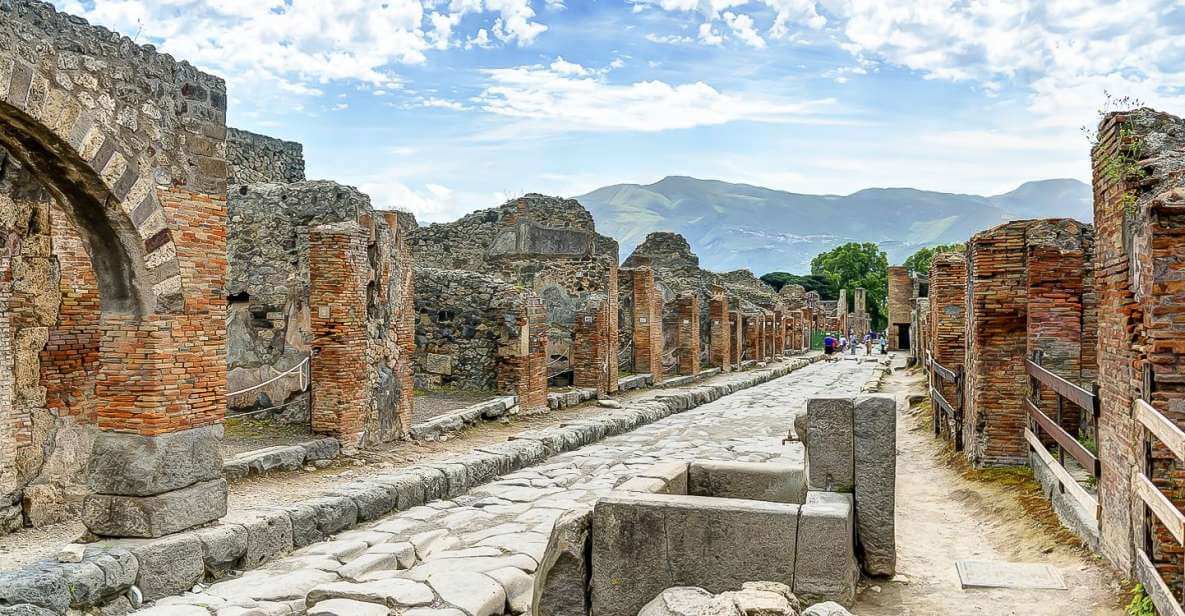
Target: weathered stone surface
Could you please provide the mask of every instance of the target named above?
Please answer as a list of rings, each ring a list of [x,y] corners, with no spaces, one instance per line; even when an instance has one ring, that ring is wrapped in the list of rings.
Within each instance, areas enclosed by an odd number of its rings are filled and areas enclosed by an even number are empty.
[[[715,461],[695,461],[689,466],[689,494],[722,498],[734,498],[786,503],[801,503],[805,501],[806,493],[805,473],[803,467],[788,464]]]
[[[547,547],[536,571],[532,602],[536,616],[580,616],[588,614],[590,603],[588,592],[591,570],[590,532],[592,520],[592,510],[585,509],[566,512],[555,523]]]
[[[510,609],[510,613],[517,615],[531,612],[533,593],[534,580],[520,569],[513,567],[502,567],[485,573],[503,586],[507,599],[507,605]]]
[[[481,573],[469,572],[459,572],[453,573],[444,572],[428,577],[428,582],[443,601],[461,609],[471,616],[491,616],[502,613],[507,600],[505,591],[501,585],[492,578]]]
[[[314,587],[307,595],[307,604],[312,605],[328,599],[340,598],[379,604],[389,607],[411,607],[431,604],[436,599],[427,584],[405,579],[394,578],[357,583],[345,582],[335,582]]]
[[[336,458],[340,452],[340,442],[334,438],[323,438],[301,443],[299,444],[305,451],[305,463],[320,460],[331,460]]]
[[[808,495],[806,504],[802,505],[801,510],[793,584],[794,594],[805,601],[835,601],[844,605],[851,605],[854,600],[856,585],[859,579],[859,570],[855,557],[852,496],[848,494],[812,491]]]
[[[253,569],[278,556],[290,552],[293,548],[292,522],[287,514],[281,511],[265,510],[243,510],[234,512],[223,521],[227,524],[237,524],[243,527],[247,533],[246,549],[241,561],[242,569]]]
[[[309,616],[386,616],[390,613],[385,606],[346,599],[330,599],[319,603],[309,608],[307,614]]]
[[[689,486],[689,464],[684,462],[667,462],[653,465],[638,474],[638,478],[655,478],[665,482],[665,493],[674,494],[691,494]]]
[[[802,616],[854,616],[847,609],[837,603],[828,601],[812,605],[802,612]]]
[[[0,606],[0,616],[56,616],[55,612],[47,609],[27,604],[12,606]]]
[[[87,470],[89,487],[97,494],[127,496],[153,496],[186,488],[198,483],[221,479],[223,462],[220,447],[222,436],[222,425],[215,425],[150,437],[126,433],[102,432],[97,436]]]
[[[592,611],[599,616],[633,615],[662,590],[676,585],[693,585],[717,592],[738,588],[746,581],[760,579],[793,584],[799,505],[790,504],[654,494],[614,492],[598,501],[594,509],[592,527]]]
[[[306,450],[301,446],[275,446],[245,453],[232,460],[230,464],[245,464],[250,474],[261,474],[273,471],[292,471],[301,468],[305,462]]]
[[[892,395],[873,395],[856,398],[854,428],[855,454],[854,470],[855,480],[854,493],[857,548],[860,562],[868,576],[891,577],[895,574],[896,555],[895,532],[896,428],[896,404]]]
[[[783,594],[776,592],[746,588],[739,591],[725,593],[721,596],[729,598],[744,616],[797,616],[797,610],[794,604]]]
[[[854,404],[851,398],[811,398],[807,404],[807,468],[809,485],[813,489],[841,492],[851,492],[854,484],[854,445],[853,428]]]
[[[136,583],[146,601],[154,601],[165,597],[182,593],[188,590],[201,580],[205,571],[203,543],[195,534],[187,533],[152,541],[136,547],[131,550],[139,565],[139,572]]]
[[[247,550],[248,534],[247,530],[241,526],[233,524],[222,524],[197,530],[193,533],[201,543],[206,574],[216,578],[220,577],[236,566]]]
[[[174,533],[216,520],[224,516],[227,510],[227,482],[219,476],[216,480],[194,484],[185,488],[150,496],[120,496],[101,494],[91,494],[84,503],[82,515],[84,522],[91,531],[100,536],[152,538]]]
[[[337,574],[316,569],[302,569],[296,571],[278,574],[267,570],[252,571],[239,578],[216,583],[206,590],[206,594],[237,602],[246,600],[265,601],[282,601],[302,599],[314,588],[337,579]]]
[[[692,587],[675,587],[664,590],[637,613],[638,616],[740,616],[741,613],[733,601],[726,597],[714,596],[702,588]]]

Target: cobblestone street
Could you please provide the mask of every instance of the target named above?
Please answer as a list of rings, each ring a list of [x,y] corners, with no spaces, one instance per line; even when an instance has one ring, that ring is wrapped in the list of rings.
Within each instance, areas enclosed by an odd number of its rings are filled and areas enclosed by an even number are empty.
[[[856,394],[873,373],[873,363],[851,361],[819,362],[773,381],[579,449],[550,458],[543,464],[518,471],[450,501],[437,501],[399,513],[303,549],[238,578],[214,584],[200,593],[164,599],[140,614],[199,616],[206,614],[297,614],[307,601],[313,614],[348,614],[386,614],[388,608],[399,607],[412,616],[434,610],[454,615],[456,607],[473,616],[501,613],[507,605],[516,614],[529,610],[533,573],[545,549],[552,524],[567,511],[588,506],[614,486],[657,461],[700,459],[763,461],[779,455],[793,415],[811,396]],[[255,601],[260,611],[241,611]]]

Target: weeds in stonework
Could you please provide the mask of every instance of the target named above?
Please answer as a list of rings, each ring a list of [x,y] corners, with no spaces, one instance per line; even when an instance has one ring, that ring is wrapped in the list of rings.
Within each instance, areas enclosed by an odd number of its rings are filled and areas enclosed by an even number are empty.
[[[1108,156],[1102,163],[1103,176],[1108,180],[1117,183],[1131,183],[1138,186],[1148,175],[1146,170],[1139,164],[1142,158],[1142,144],[1130,129],[1121,126],[1116,152]],[[1105,101],[1097,112],[1100,121],[1110,113],[1129,111],[1145,106],[1142,100],[1129,96],[1116,97],[1104,90]],[[1138,192],[1135,187],[1125,191],[1119,200],[1128,219],[1135,217]],[[1097,128],[1083,126],[1081,129],[1093,149],[1099,144]]]
[[[1142,584],[1136,583],[1130,592],[1131,600],[1125,608],[1125,614],[1128,616],[1158,616],[1155,607],[1151,599],[1147,594]]]

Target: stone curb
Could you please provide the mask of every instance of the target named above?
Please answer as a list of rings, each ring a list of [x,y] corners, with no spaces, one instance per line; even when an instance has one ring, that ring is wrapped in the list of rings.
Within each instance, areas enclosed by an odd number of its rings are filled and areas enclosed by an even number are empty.
[[[430,420],[412,425],[410,429],[410,436],[412,440],[434,440],[448,433],[458,431],[467,426],[473,426],[485,421],[497,419],[507,415],[517,414],[518,400],[516,396],[501,396],[443,415],[434,418]]]
[[[786,364],[748,374],[741,381],[712,385],[704,384],[631,404],[621,409],[537,431],[524,432],[503,443],[479,447],[468,454],[382,474],[369,475],[325,493],[310,495],[298,503],[233,511],[215,525],[155,540],[111,540],[88,547],[81,563],[70,564],[44,561],[22,569],[0,574],[0,614],[65,615],[69,609],[82,610],[118,603],[138,608],[140,599],[151,601],[183,593],[207,578],[221,578],[234,569],[254,569],[277,557],[366,522],[434,500],[454,498],[497,477],[539,463],[548,458],[665,418],[781,377],[821,359],[821,355],[790,358]]]
[[[223,476],[229,481],[239,480],[252,475],[259,475],[274,471],[292,471],[300,469],[305,465],[324,460],[331,460],[337,458],[341,449],[339,440],[330,437],[312,440],[291,446],[276,446],[245,452],[223,462]]]

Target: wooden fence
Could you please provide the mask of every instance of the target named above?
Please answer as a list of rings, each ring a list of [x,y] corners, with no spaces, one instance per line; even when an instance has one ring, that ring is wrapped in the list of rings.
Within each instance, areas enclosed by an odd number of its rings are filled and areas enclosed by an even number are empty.
[[[963,430],[964,396],[963,392],[964,370],[961,365],[953,369],[946,367],[934,360],[932,352],[926,351],[926,361],[929,377],[929,390],[933,414],[933,428],[936,436],[940,435],[944,419],[951,428],[955,447],[960,452],[963,448]],[[935,383],[936,379],[949,383],[953,383],[956,394],[954,404],[947,400]]]

